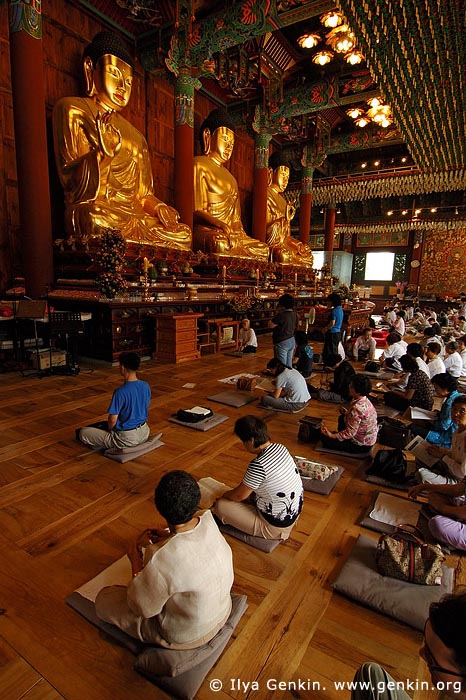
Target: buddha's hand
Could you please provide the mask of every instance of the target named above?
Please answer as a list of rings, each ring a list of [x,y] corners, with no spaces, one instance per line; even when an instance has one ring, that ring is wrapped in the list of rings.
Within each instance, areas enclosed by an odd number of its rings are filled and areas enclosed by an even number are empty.
[[[155,213],[158,217],[165,228],[169,230],[177,226],[179,219],[179,215],[177,211],[173,208],[166,204],[161,202],[155,208]]]
[[[100,148],[104,155],[110,158],[115,157],[119,152],[121,148],[121,135],[119,131],[111,122],[112,119],[115,113],[113,112],[98,112],[96,118],[96,125]]]
[[[294,218],[296,211],[296,207],[290,204],[287,205],[286,214],[286,218],[289,222],[290,221]]]

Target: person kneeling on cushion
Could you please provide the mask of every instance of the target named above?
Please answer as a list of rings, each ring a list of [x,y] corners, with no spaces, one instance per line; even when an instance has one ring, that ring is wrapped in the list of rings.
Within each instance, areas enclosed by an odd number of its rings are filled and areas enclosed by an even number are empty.
[[[276,388],[272,395],[266,395],[262,397],[260,404],[265,408],[287,412],[296,412],[302,410],[307,404],[311,397],[305,380],[301,373],[297,370],[286,366],[277,358],[272,358],[267,364],[267,368],[270,372],[271,376],[276,377]]]
[[[113,586],[102,589],[95,600],[97,617],[116,626],[132,637],[168,648],[179,649],[190,649],[199,647],[211,640],[224,625],[230,615],[232,603],[230,593],[234,577],[231,549],[219,530],[210,511],[197,514],[201,496],[198,484],[189,473],[176,470],[164,475],[156,488],[154,497],[156,508],[169,524],[166,530],[145,530],[130,546],[128,554],[131,564],[133,577],[127,586]]]
[[[250,463],[241,483],[233,489],[226,492],[214,505],[214,513],[224,524],[228,524],[245,533],[270,540],[287,539],[301,511],[303,503],[303,488],[301,478],[293,458],[284,445],[271,442],[267,427],[264,421],[254,415],[247,415],[237,420],[234,429],[235,435],[241,440],[246,451],[256,456]]]

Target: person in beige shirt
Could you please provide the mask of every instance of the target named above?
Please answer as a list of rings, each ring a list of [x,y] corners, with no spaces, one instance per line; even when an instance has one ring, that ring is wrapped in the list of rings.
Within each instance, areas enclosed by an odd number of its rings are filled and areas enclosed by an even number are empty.
[[[130,547],[128,553],[132,568],[133,577],[127,586],[113,586],[102,589],[95,600],[96,611],[99,618],[116,626],[131,636],[145,642],[175,649],[189,649],[198,647],[211,640],[224,625],[231,612],[231,589],[234,577],[231,549],[218,528],[210,511],[198,513],[200,498],[199,486],[192,476],[183,471],[172,471],[163,476],[155,491],[155,506],[168,523],[167,530],[145,530]]]

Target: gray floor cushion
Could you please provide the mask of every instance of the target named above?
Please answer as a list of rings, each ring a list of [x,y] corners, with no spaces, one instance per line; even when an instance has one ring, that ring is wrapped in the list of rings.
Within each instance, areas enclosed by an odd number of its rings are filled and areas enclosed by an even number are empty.
[[[304,490],[324,495],[329,495],[345,471],[343,467],[338,466],[338,471],[333,474],[324,481],[319,481],[319,480],[301,476]]]
[[[318,443],[315,448],[315,451],[321,453],[325,453],[338,455],[353,459],[362,460],[366,458],[371,455],[371,449],[366,452],[356,453],[358,454],[336,450],[324,446],[320,443]]]
[[[349,557],[333,585],[335,590],[367,606],[407,624],[419,630],[423,630],[428,615],[430,603],[438,601],[444,594],[452,592],[453,586],[454,570],[449,567],[442,567],[444,573],[442,584],[438,586],[427,586],[408,583],[380,575],[376,570],[375,555],[378,541],[364,535],[360,535]]]
[[[230,525],[217,521],[220,531],[224,534],[229,535],[255,548],[268,553],[272,552],[283,540],[270,540],[248,534]]]
[[[228,390],[208,397],[208,400],[220,403],[226,405],[239,408],[252,402],[259,398],[255,394],[251,392],[232,390]]]
[[[169,421],[188,428],[200,431],[207,431],[228,420],[228,416],[216,413],[212,413],[214,414],[210,417],[196,423],[188,423],[184,421],[179,420],[175,416],[168,418]]]
[[[395,483],[374,475],[366,475],[365,481],[381,486],[403,491],[407,491],[417,482],[413,479],[413,483],[399,484]]]
[[[395,529],[395,525],[375,519],[370,516],[375,506],[380,494],[385,492],[375,491],[372,495],[371,501],[360,523],[360,525],[374,531],[382,533],[392,533]],[[420,515],[422,505],[419,503],[415,504],[400,496],[397,496],[393,494],[389,494],[391,498],[400,500],[404,504],[408,503],[411,509],[417,508],[418,516]],[[405,523],[409,521],[407,519],[400,521]],[[415,525],[418,523],[411,523]]]
[[[243,595],[232,595],[232,611],[225,625],[209,643],[192,650],[171,650],[145,644],[129,636],[114,626],[99,619],[96,614],[94,602],[75,592],[66,599],[67,604],[116,642],[124,646],[137,656],[134,668],[163,690],[180,700],[192,700],[207,674],[220,656],[240,619],[247,608],[247,598]]]
[[[162,433],[149,438],[147,441],[139,445],[125,448],[110,448],[104,451],[104,456],[120,463],[124,463],[130,461],[156,449],[165,444],[159,440]]]

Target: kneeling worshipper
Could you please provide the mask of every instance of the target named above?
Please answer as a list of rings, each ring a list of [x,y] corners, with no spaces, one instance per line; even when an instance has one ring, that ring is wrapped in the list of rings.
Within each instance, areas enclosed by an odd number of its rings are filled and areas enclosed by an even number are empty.
[[[369,378],[357,373],[351,380],[349,390],[352,400],[349,408],[343,407],[339,409],[338,432],[332,432],[322,424],[321,430],[323,447],[343,452],[356,453],[368,453],[376,442],[378,433],[377,416],[376,410],[368,397],[371,390],[371,383]]]
[[[466,700],[466,654],[464,640],[464,631],[466,624],[466,593],[461,587],[457,593],[445,595],[437,602],[431,603],[424,629],[424,642],[419,652],[430,673],[432,688],[422,694],[416,689],[416,698],[441,697],[445,700],[453,698],[457,700]],[[403,688],[409,685],[404,681],[397,682],[385,669],[375,662],[366,662],[356,672],[352,686],[351,700],[412,700]],[[397,675],[402,678],[404,672],[399,667]],[[410,683],[412,688],[415,683]]]
[[[246,451],[254,455],[240,484],[227,492],[215,502],[214,513],[224,524],[228,524],[245,533],[271,540],[288,539],[301,511],[303,503],[303,486],[295,461],[285,446],[271,441],[266,423],[256,416],[246,415],[236,421],[234,429],[235,434],[241,441]]]
[[[454,483],[463,480],[466,475],[466,394],[461,394],[454,399],[451,409],[451,419],[458,426],[452,437],[451,448],[447,449],[438,445],[433,445],[428,448],[428,453],[439,458],[440,461],[430,468],[424,467],[419,468],[417,474],[420,481],[438,484],[443,484]]]
[[[96,449],[101,449],[133,447],[148,441],[150,429],[147,423],[148,413],[151,396],[151,391],[148,383],[137,378],[137,373],[140,363],[140,358],[135,352],[123,352],[119,358],[119,371],[124,380],[122,385],[114,391],[108,411],[107,423],[102,423],[82,428],[76,431],[76,437],[87,446]]]
[[[127,634],[144,642],[172,649],[194,649],[210,641],[224,625],[230,614],[232,604],[230,593],[234,578],[231,549],[220,532],[210,511],[198,512],[201,496],[199,486],[193,477],[185,471],[175,470],[164,475],[155,490],[155,506],[169,526],[166,530],[145,530],[130,546],[128,553],[132,568],[133,577],[128,586],[111,586],[100,590],[95,602],[97,615],[101,619],[118,627]]]
[[[272,358],[267,364],[267,368],[273,377],[276,377],[276,388],[272,396],[268,395],[262,397],[260,405],[269,409],[287,412],[296,412],[304,409],[311,397],[305,379],[298,370],[287,367],[281,361],[276,358]]]
[[[385,404],[400,411],[404,411],[410,406],[422,408],[428,410],[432,409],[434,398],[434,389],[429,379],[419,366],[415,358],[408,355],[404,355],[398,359],[402,370],[409,373],[407,385],[405,390],[390,391],[384,394],[384,400]]]
[[[412,487],[408,493],[409,497],[415,499],[419,496],[427,496],[429,508],[434,513],[428,520],[429,530],[434,538],[439,542],[457,550],[466,551],[466,478],[455,484],[442,484],[422,483]]]
[[[364,328],[362,333],[356,340],[353,347],[353,357],[355,361],[363,362],[368,361],[373,361],[375,358],[376,342],[372,335],[372,328]]]
[[[255,332],[251,327],[249,319],[242,319],[240,324],[239,335],[239,351],[246,354],[252,353],[256,353],[258,344],[257,339]]]
[[[321,387],[319,390],[308,383],[308,389],[311,395],[316,395],[319,400],[337,403],[349,402],[351,399],[349,388],[351,380],[356,373],[352,365],[339,354],[334,355],[330,354],[327,359],[327,364],[325,369],[333,371],[333,379],[328,382],[328,389]]]
[[[445,346],[445,352],[444,363],[446,371],[452,376],[457,378],[461,376],[462,370],[462,359],[460,353],[458,352],[459,348],[458,342],[453,341],[449,341]]]
[[[451,408],[454,400],[461,395],[457,388],[457,380],[447,373],[439,373],[431,380],[436,394],[443,399],[441,409],[437,413],[437,417],[431,422],[427,421],[423,421],[424,425],[411,425],[411,432],[415,435],[419,435],[424,438],[429,442],[447,448],[451,448],[452,437],[457,427],[453,421],[451,415]]]
[[[399,362],[399,358],[406,353],[407,344],[401,338],[400,334],[392,330],[386,338],[386,344],[387,346],[383,351],[379,359],[381,367],[385,367],[394,371],[399,372],[401,371],[401,366]]]

